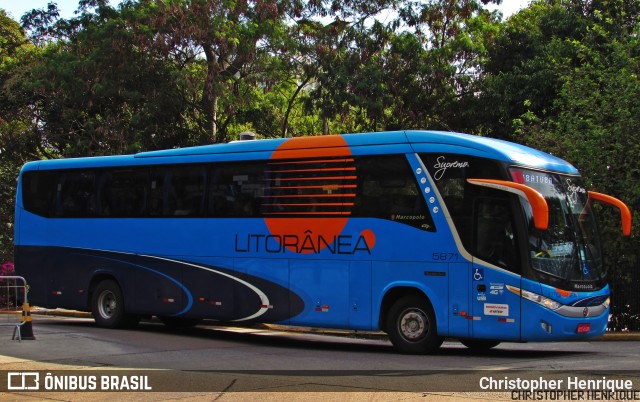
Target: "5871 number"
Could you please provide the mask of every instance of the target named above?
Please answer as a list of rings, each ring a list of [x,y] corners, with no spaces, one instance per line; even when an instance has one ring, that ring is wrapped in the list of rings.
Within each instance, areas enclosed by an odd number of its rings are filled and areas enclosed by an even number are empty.
[[[458,261],[459,259],[459,254],[457,253],[452,253],[434,252],[432,255],[432,259],[436,261]]]

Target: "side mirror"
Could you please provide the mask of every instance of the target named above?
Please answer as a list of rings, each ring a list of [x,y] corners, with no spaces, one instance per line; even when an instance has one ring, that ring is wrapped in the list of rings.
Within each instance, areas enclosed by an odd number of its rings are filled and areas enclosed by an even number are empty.
[[[466,179],[471,184],[491,188],[512,193],[524,198],[528,201],[532,208],[534,224],[537,229],[546,230],[548,227],[549,214],[548,205],[544,197],[539,192],[532,188],[522,184],[502,180],[486,179]]]
[[[623,235],[628,236],[631,234],[632,220],[632,216],[630,210],[626,204],[617,198],[601,193],[588,191],[588,196],[590,200],[592,199],[615,207],[619,209],[621,214],[622,225],[622,229]]]

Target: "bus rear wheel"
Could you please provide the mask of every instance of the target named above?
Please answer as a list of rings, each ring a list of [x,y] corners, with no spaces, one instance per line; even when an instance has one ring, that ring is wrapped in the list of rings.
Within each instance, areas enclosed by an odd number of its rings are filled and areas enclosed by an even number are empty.
[[[419,354],[425,354],[430,353],[438,349],[443,342],[443,338],[437,335],[437,331],[435,315],[431,306],[426,298],[416,295],[409,295],[400,299],[393,304],[388,313],[386,327],[388,335],[396,350],[402,353]]]
[[[133,325],[139,321],[139,317],[126,314],[124,308],[124,297],[121,289],[117,282],[111,279],[107,279],[100,282],[93,291],[92,298],[92,315],[98,326],[108,328],[121,328],[127,326]]]

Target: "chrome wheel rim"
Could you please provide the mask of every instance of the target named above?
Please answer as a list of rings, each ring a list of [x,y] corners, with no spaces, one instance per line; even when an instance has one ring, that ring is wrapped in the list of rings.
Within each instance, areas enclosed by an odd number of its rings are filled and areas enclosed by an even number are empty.
[[[113,292],[109,291],[105,291],[100,294],[98,301],[98,312],[101,317],[105,319],[111,319],[115,313],[117,306],[117,301],[115,296]]]
[[[429,321],[425,313],[419,309],[408,309],[401,315],[398,323],[400,332],[404,338],[410,341],[415,342],[425,337],[428,332],[429,325]]]

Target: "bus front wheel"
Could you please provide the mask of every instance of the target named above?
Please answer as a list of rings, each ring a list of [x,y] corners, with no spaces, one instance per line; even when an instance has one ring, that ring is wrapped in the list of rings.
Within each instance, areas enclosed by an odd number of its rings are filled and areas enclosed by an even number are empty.
[[[124,297],[121,288],[114,280],[108,279],[100,282],[93,291],[92,298],[92,314],[94,319],[99,326],[107,328],[121,328],[132,324],[137,321],[136,317],[126,314],[124,308]]]
[[[421,354],[431,353],[440,347],[444,338],[437,336],[437,331],[435,315],[431,306],[425,298],[417,295],[410,295],[402,298],[395,302],[390,309],[387,318],[387,325],[386,327],[388,335],[395,348],[402,353]]]

